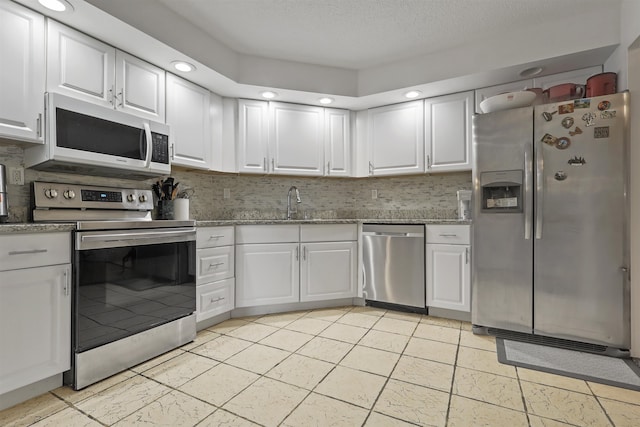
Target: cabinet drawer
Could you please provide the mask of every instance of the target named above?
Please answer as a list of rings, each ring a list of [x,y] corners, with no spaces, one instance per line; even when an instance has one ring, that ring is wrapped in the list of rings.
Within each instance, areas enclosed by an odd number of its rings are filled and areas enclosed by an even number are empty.
[[[232,278],[196,287],[196,321],[199,322],[220,314],[230,311],[234,308],[234,288],[235,280]]]
[[[457,244],[470,244],[470,226],[466,225],[427,225],[426,230],[426,243]]]
[[[71,240],[70,233],[64,232],[59,233],[42,233],[18,234],[4,235],[0,236],[0,271],[19,269],[40,266],[63,264],[71,262]]]
[[[206,248],[233,245],[234,243],[234,226],[225,226],[223,227],[198,227],[196,231],[196,244],[197,248]]]
[[[230,278],[234,276],[234,246],[223,246],[225,247],[197,249],[197,275],[196,284],[201,284],[220,280]]]
[[[282,243],[299,242],[299,237],[300,229],[299,225],[256,225],[236,226],[236,244],[257,243]]]
[[[314,242],[337,241],[357,241],[357,225],[353,224],[323,224],[319,225],[300,225],[300,242]]]

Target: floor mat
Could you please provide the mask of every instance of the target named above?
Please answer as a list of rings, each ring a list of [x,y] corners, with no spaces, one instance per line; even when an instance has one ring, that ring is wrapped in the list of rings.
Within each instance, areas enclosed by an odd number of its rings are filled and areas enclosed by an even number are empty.
[[[497,338],[496,340],[498,360],[501,363],[556,374],[619,387],[640,391],[640,368],[634,364],[631,359],[623,359],[559,348]]]

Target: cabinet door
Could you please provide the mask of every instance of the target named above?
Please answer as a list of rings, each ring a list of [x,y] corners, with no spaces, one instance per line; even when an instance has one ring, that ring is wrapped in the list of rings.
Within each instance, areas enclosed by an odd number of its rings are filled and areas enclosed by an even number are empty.
[[[351,176],[351,152],[350,129],[350,112],[347,110],[325,109],[325,114],[324,121],[325,125],[324,134],[325,159],[326,165],[325,176],[347,177]]]
[[[70,264],[14,270],[0,272],[0,349],[0,395],[7,392],[63,372],[70,368],[71,328]]]
[[[165,71],[126,53],[118,50],[116,54],[116,84],[117,108],[124,110],[134,115],[165,123]]]
[[[427,306],[466,312],[470,312],[470,257],[468,245],[426,244],[427,296]]]
[[[268,148],[268,102],[240,99],[238,102],[238,124],[237,151],[238,172],[266,174],[268,170],[267,164],[269,155]]]
[[[479,114],[483,112],[480,107],[480,103],[486,99],[496,95],[509,92],[520,91],[534,87],[534,83],[532,79],[528,79],[489,87],[482,88],[475,91],[475,112]]]
[[[471,155],[471,143],[473,91],[461,93],[428,99],[425,102],[425,145],[427,152],[427,172],[452,171],[458,171],[471,170],[472,166]]]
[[[245,307],[295,302],[299,302],[299,243],[281,243],[279,244],[249,244],[236,246],[236,307]]]
[[[212,146],[209,113],[209,91],[171,74],[167,73],[166,78],[166,122],[170,127],[170,142],[173,146],[172,164],[202,169],[210,169]]]
[[[424,104],[422,100],[382,107],[369,110],[369,175],[375,176],[420,173],[424,172]]]
[[[314,301],[356,297],[357,242],[328,242],[326,243],[301,243],[302,257],[300,271],[300,301]]]
[[[269,105],[270,110],[269,149],[272,173],[290,175],[303,175],[322,176],[324,172],[324,109],[319,107],[272,102]]]
[[[36,142],[43,142],[41,131],[42,118],[44,111],[45,63],[44,42],[44,18],[40,15],[35,13],[12,2],[1,2],[0,7],[0,68],[0,94],[0,137]]]
[[[47,27],[47,90],[51,92],[59,92],[94,103],[113,108],[114,96],[115,48],[52,20],[47,20]]]

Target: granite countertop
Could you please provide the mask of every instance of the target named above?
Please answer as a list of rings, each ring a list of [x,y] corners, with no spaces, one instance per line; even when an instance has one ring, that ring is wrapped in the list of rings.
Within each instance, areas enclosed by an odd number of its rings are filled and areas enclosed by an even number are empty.
[[[233,225],[256,225],[311,224],[361,224],[366,223],[389,224],[425,224],[468,225],[473,222],[467,220],[447,219],[420,219],[402,218],[382,219],[378,218],[372,219],[333,219],[308,219],[294,220],[272,219],[228,219],[200,220],[196,221],[196,227],[203,227]],[[54,232],[66,232],[75,230],[75,223],[0,223],[0,234],[25,233]]]

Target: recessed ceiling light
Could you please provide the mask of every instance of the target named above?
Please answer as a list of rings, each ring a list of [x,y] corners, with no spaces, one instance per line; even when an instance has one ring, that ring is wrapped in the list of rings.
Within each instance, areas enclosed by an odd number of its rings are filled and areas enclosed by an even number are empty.
[[[70,12],[74,10],[72,5],[68,1],[64,0],[38,0],[39,3],[46,8],[58,12],[62,12],[66,11]]]
[[[539,74],[543,71],[543,67],[531,67],[520,72],[519,75],[522,77],[529,77],[534,76]]]
[[[261,94],[263,98],[268,99],[272,99],[276,97],[277,95],[277,93],[272,91],[265,91]]]
[[[324,105],[330,104],[335,100],[332,98],[328,97],[324,97],[319,99],[319,102]]]
[[[183,61],[172,61],[171,63],[176,70],[183,72],[189,72],[193,71],[197,68],[196,67],[190,63]]]
[[[423,93],[417,90],[412,90],[405,93],[404,96],[409,99],[413,99],[416,98],[422,94]]]

